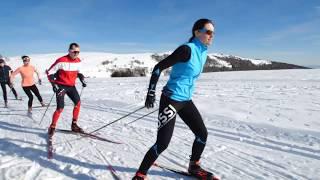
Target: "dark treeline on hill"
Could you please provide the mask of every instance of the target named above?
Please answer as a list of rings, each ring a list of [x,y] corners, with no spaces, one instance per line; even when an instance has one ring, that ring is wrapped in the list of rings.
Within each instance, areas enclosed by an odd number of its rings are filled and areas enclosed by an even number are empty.
[[[134,68],[120,68],[115,70],[111,73],[111,77],[135,77],[146,76],[147,70],[147,68],[136,67]]]
[[[232,56],[218,57],[213,58],[209,56],[208,55],[207,61],[204,68],[204,72],[208,72],[227,71],[238,71],[259,70],[268,70],[289,69],[309,69],[311,68],[296,65],[292,64],[284,63],[280,62],[270,61],[270,63],[263,64],[259,64],[257,65],[253,63],[249,60],[243,59],[236,57]],[[231,66],[220,66],[216,59],[222,60],[230,64]]]
[[[204,72],[208,72],[231,71],[237,71],[260,70],[268,70],[291,69],[309,69],[311,68],[296,65],[292,64],[285,63],[273,61],[262,61],[262,63],[253,63],[251,60],[234,56],[221,56],[209,55],[204,68]],[[114,69],[110,77],[129,77],[146,76],[149,72],[148,71],[148,67],[133,67],[129,68],[124,68]],[[154,54],[150,57],[158,62],[159,62],[169,56],[169,54]],[[170,68],[166,70],[165,69],[164,74],[169,74]],[[106,64],[110,63],[108,60]]]

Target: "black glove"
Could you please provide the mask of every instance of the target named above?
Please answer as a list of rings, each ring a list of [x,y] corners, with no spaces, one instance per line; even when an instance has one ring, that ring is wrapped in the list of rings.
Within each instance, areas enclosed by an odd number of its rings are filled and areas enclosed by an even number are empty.
[[[14,83],[10,82],[8,83],[10,88],[12,89],[13,88],[13,84]]]
[[[50,74],[52,75],[48,75],[48,79],[50,82],[54,82],[56,78],[55,79],[55,74]]]
[[[82,84],[82,87],[86,87],[87,85],[84,79],[85,79],[84,75],[82,73],[78,73],[78,77]]]
[[[57,84],[51,83],[52,87],[54,92],[57,93],[58,91],[58,87],[55,85]]]
[[[145,107],[149,108],[153,108],[154,106],[155,98],[156,98],[155,94],[155,90],[148,90],[147,97],[146,95]]]
[[[86,87],[87,85],[85,80],[84,79],[80,79],[81,83],[82,83],[82,87]]]

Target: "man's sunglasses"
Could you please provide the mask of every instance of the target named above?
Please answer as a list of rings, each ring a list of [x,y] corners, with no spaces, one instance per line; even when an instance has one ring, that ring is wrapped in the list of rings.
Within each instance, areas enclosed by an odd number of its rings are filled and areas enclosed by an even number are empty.
[[[79,54],[81,52],[79,51],[70,51],[75,54]]]
[[[202,29],[200,29],[199,32],[204,33],[206,33],[208,35],[213,35],[216,33],[214,31],[208,30],[204,28]]]
[[[23,62],[29,62],[31,60],[29,59],[23,59]]]

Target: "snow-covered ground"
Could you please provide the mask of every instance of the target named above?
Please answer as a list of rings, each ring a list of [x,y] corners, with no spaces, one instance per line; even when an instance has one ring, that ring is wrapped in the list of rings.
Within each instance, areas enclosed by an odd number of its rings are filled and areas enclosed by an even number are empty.
[[[193,99],[202,115],[209,132],[207,145],[202,158],[202,165],[225,179],[231,180],[282,179],[299,180],[310,179],[317,180],[320,176],[320,70],[312,70],[251,71],[209,73],[203,74],[197,83],[197,87]],[[120,175],[122,179],[130,179],[134,174],[148,148],[155,142],[157,125],[157,112],[127,126],[127,123],[151,111],[144,109],[130,116],[99,131],[99,135],[110,139],[123,142],[120,146],[87,138],[76,140],[79,136],[57,132],[54,137],[55,156],[52,160],[47,160],[46,143],[46,131],[55,107],[49,107],[43,123],[38,125],[45,108],[34,108],[32,119],[26,116],[27,98],[16,82],[16,88],[24,101],[9,101],[9,109],[2,108],[4,101],[0,100],[0,179],[112,179],[110,172],[107,167],[110,163]],[[79,123],[85,130],[90,131],[129,113],[143,105],[149,78],[104,78],[88,79],[88,87],[83,90],[82,97],[82,106]],[[159,158],[156,162],[180,169],[186,169],[194,136],[184,123],[178,118],[172,140],[168,148]],[[164,170],[153,166],[149,172],[149,179],[190,179]],[[58,123],[59,128],[70,129],[72,109],[71,103],[66,97],[66,107]],[[46,81],[43,86],[38,86],[46,102],[50,100],[52,93],[51,88]],[[159,83],[157,91],[158,98],[168,77],[161,77]],[[40,104],[35,100],[35,106]],[[14,96],[9,94],[10,99]]]

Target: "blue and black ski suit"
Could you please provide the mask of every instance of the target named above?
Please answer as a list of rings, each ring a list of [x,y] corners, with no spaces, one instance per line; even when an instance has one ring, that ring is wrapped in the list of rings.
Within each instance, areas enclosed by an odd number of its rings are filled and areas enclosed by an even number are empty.
[[[185,44],[177,48],[173,53],[163,60],[161,61],[154,67],[150,81],[149,89],[154,91],[158,80],[162,70],[172,66],[170,77],[166,85],[164,86],[160,100],[159,114],[158,119],[158,131],[156,143],[151,147],[145,156],[139,168],[138,172],[145,174],[159,156],[168,146],[172,136],[175,124],[176,114],[178,114],[195,135],[195,139],[193,143],[192,152],[190,160],[193,161],[198,161],[205,147],[208,133],[201,116],[198,110],[192,101],[192,97],[195,87],[195,82],[199,77],[202,71],[207,58],[207,47],[196,38],[195,38],[190,42]]]

